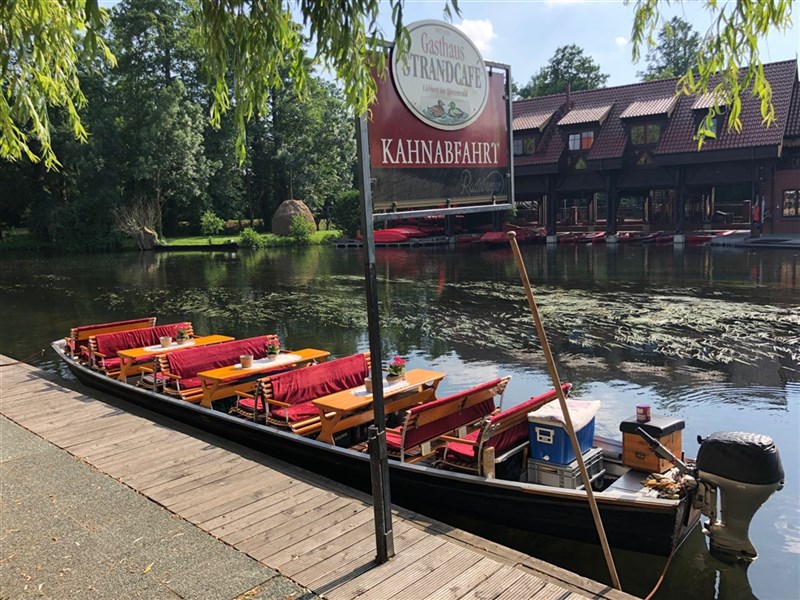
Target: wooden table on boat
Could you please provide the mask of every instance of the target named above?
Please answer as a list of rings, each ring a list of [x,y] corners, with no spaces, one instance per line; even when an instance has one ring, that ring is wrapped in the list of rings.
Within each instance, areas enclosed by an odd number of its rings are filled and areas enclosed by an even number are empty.
[[[314,362],[324,362],[330,357],[330,352],[312,348],[306,348],[295,351],[284,351],[274,360],[264,359],[254,360],[251,368],[242,368],[241,364],[227,366],[198,373],[203,391],[203,395],[200,405],[212,409],[212,401],[234,395],[238,392],[251,392],[256,386],[256,380],[255,376],[278,369],[284,369],[302,366]]]
[[[149,346],[117,351],[120,359],[120,371],[118,379],[123,382],[127,380],[128,373],[135,364],[135,361],[143,356],[163,354],[177,350],[194,347],[217,344],[234,340],[236,338],[228,336],[216,334],[212,335],[195,337],[185,343],[181,343],[173,342],[170,346],[165,348],[160,345]]]
[[[321,431],[317,440],[331,444],[334,444],[334,434],[345,429],[370,421],[373,417],[372,403],[374,397],[362,386],[348,389],[313,400],[313,404],[320,410]],[[407,372],[403,381],[384,387],[384,402],[386,414],[406,409],[419,402],[419,393],[426,389],[436,388],[445,375],[445,373],[421,369],[412,369]]]

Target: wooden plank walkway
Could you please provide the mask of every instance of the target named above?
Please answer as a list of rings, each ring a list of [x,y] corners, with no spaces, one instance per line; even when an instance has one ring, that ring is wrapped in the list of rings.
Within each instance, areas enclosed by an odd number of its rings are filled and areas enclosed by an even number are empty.
[[[375,544],[371,498],[339,484],[167,418],[153,414],[92,390],[92,398],[81,391],[85,388],[22,363],[0,369],[0,413],[20,425],[121,482],[212,535],[316,593],[330,599],[465,599],[498,600],[604,598],[633,598],[601,584],[398,507],[392,508],[396,556],[383,566],[375,563]],[[14,362],[0,354],[0,364]]]

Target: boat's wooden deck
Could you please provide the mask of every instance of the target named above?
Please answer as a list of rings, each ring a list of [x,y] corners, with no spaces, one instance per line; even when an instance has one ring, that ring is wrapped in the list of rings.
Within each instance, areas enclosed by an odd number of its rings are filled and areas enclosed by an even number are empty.
[[[497,599],[608,597],[631,598],[606,586],[396,507],[393,521],[396,556],[385,565],[376,565],[373,514],[370,498],[338,484],[224,440],[187,427],[172,420],[146,413],[99,393],[88,396],[57,377],[24,364],[2,368],[0,413],[17,423],[137,491],[214,536],[326,598],[400,598]],[[13,361],[0,355],[1,363]]]

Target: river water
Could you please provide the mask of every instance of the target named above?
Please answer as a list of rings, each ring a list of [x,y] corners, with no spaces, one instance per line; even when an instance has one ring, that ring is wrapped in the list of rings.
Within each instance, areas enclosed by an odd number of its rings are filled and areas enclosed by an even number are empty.
[[[684,418],[683,449],[689,457],[697,453],[696,437],[718,431],[751,431],[770,435],[779,445],[787,484],[759,510],[750,535],[761,556],[747,569],[723,564],[708,554],[702,534],[697,530],[673,560],[656,598],[796,598],[800,587],[800,442],[800,251],[598,245],[522,247],[525,261],[562,380],[574,383],[573,398],[603,401],[596,432],[619,438],[619,422],[635,413],[635,404],[649,403],[654,413]],[[277,332],[285,347],[319,347],[341,356],[368,349],[362,255],[359,250],[314,247],[234,253],[133,253],[81,256],[3,255],[0,259],[0,352],[67,375],[49,350],[42,356],[40,350],[78,324],[157,314],[160,324],[189,319],[198,333],[226,333],[239,337]],[[505,399],[508,407],[551,385],[510,249],[377,249],[383,354],[407,356],[411,368],[425,366],[449,373],[439,388],[444,395],[500,375],[513,375]],[[608,581],[600,548],[534,535],[485,529],[480,523],[454,523],[595,579]],[[663,570],[665,559],[614,551],[624,590],[646,596]]]

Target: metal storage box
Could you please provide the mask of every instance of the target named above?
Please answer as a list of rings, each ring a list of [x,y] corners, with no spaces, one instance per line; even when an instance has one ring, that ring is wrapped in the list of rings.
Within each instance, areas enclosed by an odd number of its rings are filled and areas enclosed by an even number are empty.
[[[528,482],[541,484],[555,487],[573,489],[583,489],[582,480],[577,459],[566,465],[560,465],[545,461],[528,459]],[[590,448],[583,456],[590,482],[594,482],[605,474],[603,466],[603,453],[601,448]]]

